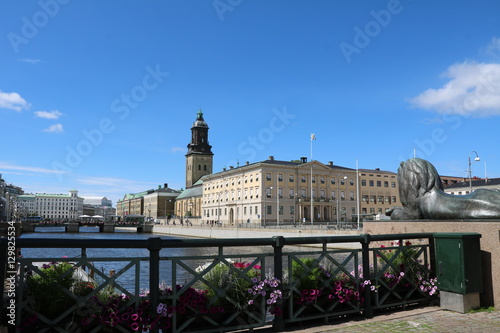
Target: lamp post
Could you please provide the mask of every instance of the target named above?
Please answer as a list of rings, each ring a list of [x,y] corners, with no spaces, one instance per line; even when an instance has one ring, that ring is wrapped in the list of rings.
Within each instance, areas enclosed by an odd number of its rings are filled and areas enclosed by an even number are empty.
[[[220,193],[217,193],[218,208],[217,211],[217,225],[220,225],[220,201],[221,197]]]
[[[477,153],[478,152],[472,151],[468,158],[468,171],[469,175],[470,189],[470,193],[472,193],[472,176],[471,163],[471,159],[470,155],[473,153],[477,156],[474,159],[474,161],[480,161],[480,159]]]
[[[338,181],[337,186],[337,207],[336,211],[337,215],[337,228],[339,228],[339,219],[340,201],[340,174],[338,174],[337,181]],[[345,176],[341,178],[344,180],[347,179],[347,176]]]
[[[276,190],[277,188],[277,203],[276,208],[277,214],[276,212],[277,216],[277,225],[279,228],[279,195],[280,197],[279,190],[279,185],[278,180],[279,182],[278,176],[278,174],[276,178],[277,185]]]

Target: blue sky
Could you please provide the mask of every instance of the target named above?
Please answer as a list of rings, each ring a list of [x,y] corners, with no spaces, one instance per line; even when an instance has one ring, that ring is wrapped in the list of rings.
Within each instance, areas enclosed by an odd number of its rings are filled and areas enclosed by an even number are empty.
[[[200,107],[210,128],[209,140],[214,152],[214,171],[233,165],[264,160],[271,155],[280,160],[292,160],[311,155],[311,132],[316,135],[312,150],[314,159],[347,167],[378,168],[396,172],[400,161],[416,156],[430,160],[442,175],[467,176],[468,156],[479,154],[481,161],[472,163],[473,176],[500,177],[499,125],[500,105],[500,1],[457,1],[403,0],[399,1],[199,0],[157,1],[99,1],[53,0],[25,1],[5,0],[0,6],[0,123],[1,127],[0,172],[8,182],[23,187],[26,192],[65,193],[74,187],[83,196],[106,196],[115,202],[126,193],[142,191],[167,182],[171,188],[185,187],[185,155],[190,138],[190,128]]]

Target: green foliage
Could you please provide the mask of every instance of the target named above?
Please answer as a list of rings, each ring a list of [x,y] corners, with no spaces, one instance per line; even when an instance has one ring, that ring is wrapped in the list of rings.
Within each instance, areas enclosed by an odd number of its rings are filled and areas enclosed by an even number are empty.
[[[229,265],[222,262],[218,263],[203,275],[207,283],[200,283],[195,287],[206,290],[206,294],[211,301],[213,305],[218,305],[231,304],[238,308],[245,307],[248,302],[248,290],[251,289],[257,279],[260,279],[260,266],[254,266],[248,270],[249,264],[245,263],[234,263],[229,260]],[[197,268],[196,272],[202,272],[207,270],[211,262]]]
[[[300,262],[294,261],[292,263],[292,275],[291,273],[292,281],[290,282],[297,281],[296,287],[300,290],[313,289],[322,289],[321,281],[324,279],[325,275],[324,269],[315,263],[315,260],[310,258],[300,259]]]
[[[467,313],[471,313],[484,312],[494,312],[495,310],[495,308],[493,307],[481,307],[477,308],[474,308],[468,311]]]
[[[44,266],[41,270],[41,274],[35,274],[27,278],[27,282],[30,294],[33,298],[33,303],[35,310],[49,318],[55,318],[75,303],[75,299],[62,290],[64,289],[70,291],[75,282],[75,278],[73,277],[74,267],[68,263],[65,262],[61,263],[53,263]]]

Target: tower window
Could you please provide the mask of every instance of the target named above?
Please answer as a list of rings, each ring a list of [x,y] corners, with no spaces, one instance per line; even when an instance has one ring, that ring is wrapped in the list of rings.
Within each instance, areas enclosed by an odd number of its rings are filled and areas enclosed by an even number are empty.
[[[208,170],[207,169],[207,165],[204,165],[204,171]]]
[[[198,170],[201,170],[201,165],[198,165]]]

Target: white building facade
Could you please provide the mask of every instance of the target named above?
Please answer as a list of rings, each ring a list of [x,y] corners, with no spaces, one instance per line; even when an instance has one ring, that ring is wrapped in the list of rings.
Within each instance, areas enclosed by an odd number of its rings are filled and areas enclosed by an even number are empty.
[[[75,220],[81,215],[83,215],[83,203],[84,199],[78,196],[78,190],[70,190],[68,194],[52,194],[42,193],[21,195],[18,197],[18,201],[21,217],[34,216],[39,216],[43,219],[62,220]]]

